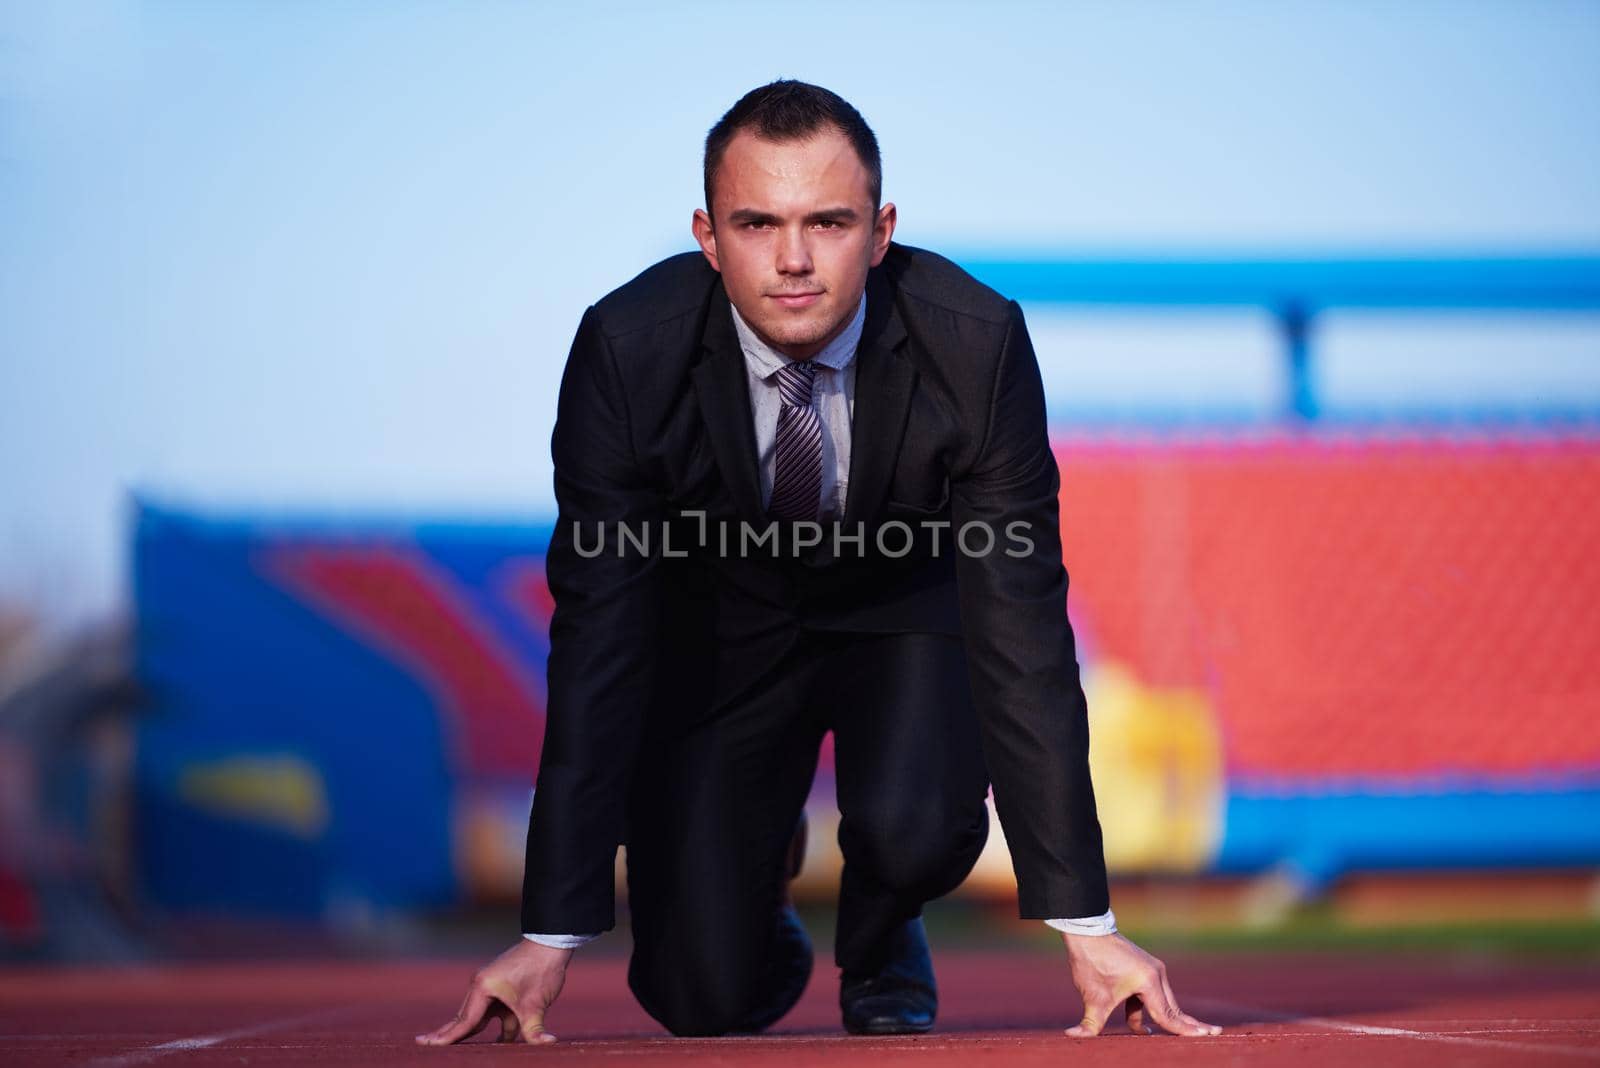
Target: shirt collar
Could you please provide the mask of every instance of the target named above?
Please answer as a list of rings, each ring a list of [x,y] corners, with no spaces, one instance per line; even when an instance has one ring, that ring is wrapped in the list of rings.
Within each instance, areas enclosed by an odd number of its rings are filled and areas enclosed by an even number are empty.
[[[768,346],[744,320],[736,308],[730,303],[733,320],[747,365],[751,373],[763,380],[770,377],[787,364],[798,362]],[[863,294],[854,315],[845,329],[810,361],[837,371],[847,367],[854,359],[863,330],[867,297]]]

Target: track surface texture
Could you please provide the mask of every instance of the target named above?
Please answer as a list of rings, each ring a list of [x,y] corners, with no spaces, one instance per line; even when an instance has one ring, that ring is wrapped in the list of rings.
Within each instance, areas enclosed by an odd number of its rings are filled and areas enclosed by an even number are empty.
[[[1293,1062],[1311,1065],[1455,1065],[1600,1063],[1600,961],[1564,959],[1516,962],[1458,955],[1228,954],[1168,958],[1173,980],[1185,1009],[1227,1028],[1222,1036],[1204,1039],[1132,1036],[1117,1015],[1099,1039],[1076,1041],[1061,1034],[1079,1015],[1063,958],[1033,953],[948,952],[936,955],[943,995],[937,1030],[922,1037],[855,1038],[840,1031],[834,977],[822,961],[801,1004],[770,1035],[709,1040],[670,1038],[638,1008],[625,988],[624,962],[611,956],[577,960],[549,1025],[563,1040],[552,1046],[497,1045],[494,1023],[463,1046],[418,1048],[411,1038],[453,1015],[476,962],[324,962],[201,964],[114,969],[16,968],[0,970],[0,1063],[12,1068],[34,1065],[426,1065],[503,1063],[696,1065],[847,1066],[1010,1064],[1201,1065]]]

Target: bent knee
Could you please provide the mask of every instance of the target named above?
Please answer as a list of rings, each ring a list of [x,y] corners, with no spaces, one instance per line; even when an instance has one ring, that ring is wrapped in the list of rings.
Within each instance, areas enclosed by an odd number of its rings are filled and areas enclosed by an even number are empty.
[[[740,1015],[716,1011],[703,1006],[694,1006],[673,1011],[655,1018],[675,1037],[721,1037],[733,1031],[739,1023]]]
[[[746,1011],[744,1005],[725,995],[719,996],[712,991],[709,983],[694,981],[687,976],[665,977],[662,982],[654,982],[630,973],[629,986],[639,1003],[649,1015],[676,1037],[714,1037],[726,1034],[735,1029]]]
[[[921,819],[859,824],[841,830],[841,843],[849,864],[862,866],[875,881],[894,890],[930,899],[952,890],[972,871],[988,837],[988,809],[981,806],[957,819],[931,820],[924,814]]]
[[[657,959],[652,966],[642,963],[637,955],[629,968],[628,984],[642,1008],[672,1034],[679,1037],[712,1037],[749,1030],[749,1022],[757,1010],[761,990],[759,961],[742,957],[693,965],[694,954],[687,952]]]

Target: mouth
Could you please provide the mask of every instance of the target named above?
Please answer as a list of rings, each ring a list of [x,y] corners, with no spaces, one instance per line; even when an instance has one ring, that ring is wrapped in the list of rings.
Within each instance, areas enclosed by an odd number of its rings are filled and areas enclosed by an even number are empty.
[[[800,293],[786,293],[770,294],[769,296],[783,307],[796,309],[808,307],[818,301],[823,294],[822,290]]]

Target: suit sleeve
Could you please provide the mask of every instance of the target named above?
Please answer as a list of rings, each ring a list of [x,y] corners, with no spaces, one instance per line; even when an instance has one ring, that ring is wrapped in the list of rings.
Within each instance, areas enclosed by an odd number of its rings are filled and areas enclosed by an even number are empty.
[[[618,525],[659,535],[662,507],[659,493],[643,478],[633,448],[625,391],[611,351],[591,307],[580,324],[562,377],[552,447],[558,518],[546,558],[546,575],[555,606],[550,628],[545,735],[527,839],[521,918],[523,932],[598,932],[614,926],[613,873],[617,847],[623,838],[627,788],[636,759],[653,676],[663,599],[658,557],[629,548],[619,554]],[[604,552],[594,553],[604,531]]]
[[[957,535],[967,523],[987,524],[995,536],[993,551],[976,556],[957,550],[958,589],[965,644],[987,766],[1018,882],[1021,917],[1031,919],[1102,915],[1109,907],[1102,843],[1089,770],[1087,712],[1066,605],[1068,582],[1060,545],[1057,465],[1049,444],[1042,387],[1036,360],[1019,307],[1014,302],[990,397],[984,438],[969,469],[951,477],[952,520]],[[984,546],[983,535],[974,529],[965,543],[975,552]],[[1012,534],[1020,533],[1032,543],[1030,548]]]

